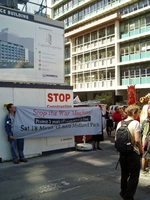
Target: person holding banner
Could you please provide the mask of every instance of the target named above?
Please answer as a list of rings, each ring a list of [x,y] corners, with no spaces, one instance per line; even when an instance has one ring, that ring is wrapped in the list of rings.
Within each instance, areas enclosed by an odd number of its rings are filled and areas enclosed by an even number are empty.
[[[24,151],[24,139],[14,139],[13,133],[14,125],[15,110],[15,106],[11,103],[7,105],[8,114],[7,115],[5,119],[5,130],[8,136],[8,141],[10,142],[11,154],[13,161],[14,164],[19,164],[19,162],[17,154],[17,150],[18,150],[19,158],[20,158],[20,162],[27,162],[27,159],[25,159],[23,149]]]
[[[101,129],[102,133],[103,134],[92,135],[93,145],[93,149],[94,151],[99,150],[103,150],[100,146],[100,141],[103,141],[104,140],[103,131],[103,121],[101,122],[102,124],[102,131]],[[97,106],[101,109],[100,110],[102,115],[103,118],[104,116],[104,114],[102,110],[102,106],[100,105]]]

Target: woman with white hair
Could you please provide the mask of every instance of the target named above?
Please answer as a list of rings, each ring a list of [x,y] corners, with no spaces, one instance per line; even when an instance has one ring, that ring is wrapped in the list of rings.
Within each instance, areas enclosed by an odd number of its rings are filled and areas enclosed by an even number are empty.
[[[144,174],[148,173],[149,171],[148,164],[150,157],[150,153],[149,153],[147,148],[146,150],[144,143],[145,145],[146,138],[149,134],[150,136],[150,105],[148,104],[146,105],[144,105],[142,110],[141,112],[140,119],[141,129],[142,141],[142,145],[144,152],[142,158],[142,171],[140,171]]]

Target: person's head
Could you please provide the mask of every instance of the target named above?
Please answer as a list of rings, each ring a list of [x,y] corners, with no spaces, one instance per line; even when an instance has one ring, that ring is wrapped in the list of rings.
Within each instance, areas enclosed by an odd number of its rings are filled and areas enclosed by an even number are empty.
[[[108,106],[107,105],[106,110],[110,110],[110,106]]]
[[[118,106],[115,107],[115,112],[120,112],[120,107]]]
[[[124,106],[122,107],[123,111],[127,112],[126,111],[127,106]]]
[[[11,103],[10,102],[7,106],[7,109],[9,113],[14,113],[15,112],[15,108],[13,104]]]
[[[135,119],[137,119],[140,113],[140,107],[136,105],[131,105],[126,108],[127,115],[134,118]]]
[[[100,110],[102,110],[102,107],[99,103],[98,107],[99,105]]]
[[[142,124],[147,117],[148,115],[148,111],[147,113],[148,109],[148,106],[150,105],[146,104],[145,104],[142,109],[140,115],[140,123]]]

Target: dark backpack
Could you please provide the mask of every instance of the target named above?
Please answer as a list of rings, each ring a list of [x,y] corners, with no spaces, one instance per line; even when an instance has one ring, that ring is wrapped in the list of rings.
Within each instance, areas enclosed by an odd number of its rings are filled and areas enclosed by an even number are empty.
[[[120,151],[120,154],[126,155],[132,152],[133,150],[133,146],[131,142],[131,134],[128,128],[128,126],[132,120],[128,120],[130,121],[121,121],[121,126],[117,129],[116,134],[115,148],[116,148],[119,153]]]

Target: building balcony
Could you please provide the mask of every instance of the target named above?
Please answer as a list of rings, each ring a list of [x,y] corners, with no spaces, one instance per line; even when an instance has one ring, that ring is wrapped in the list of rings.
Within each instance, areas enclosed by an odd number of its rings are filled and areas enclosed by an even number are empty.
[[[73,83],[73,90],[76,91],[83,91],[90,90],[88,91],[93,90],[107,90],[114,89],[115,87],[115,79],[111,79],[113,80],[105,80],[97,81],[87,82]]]

